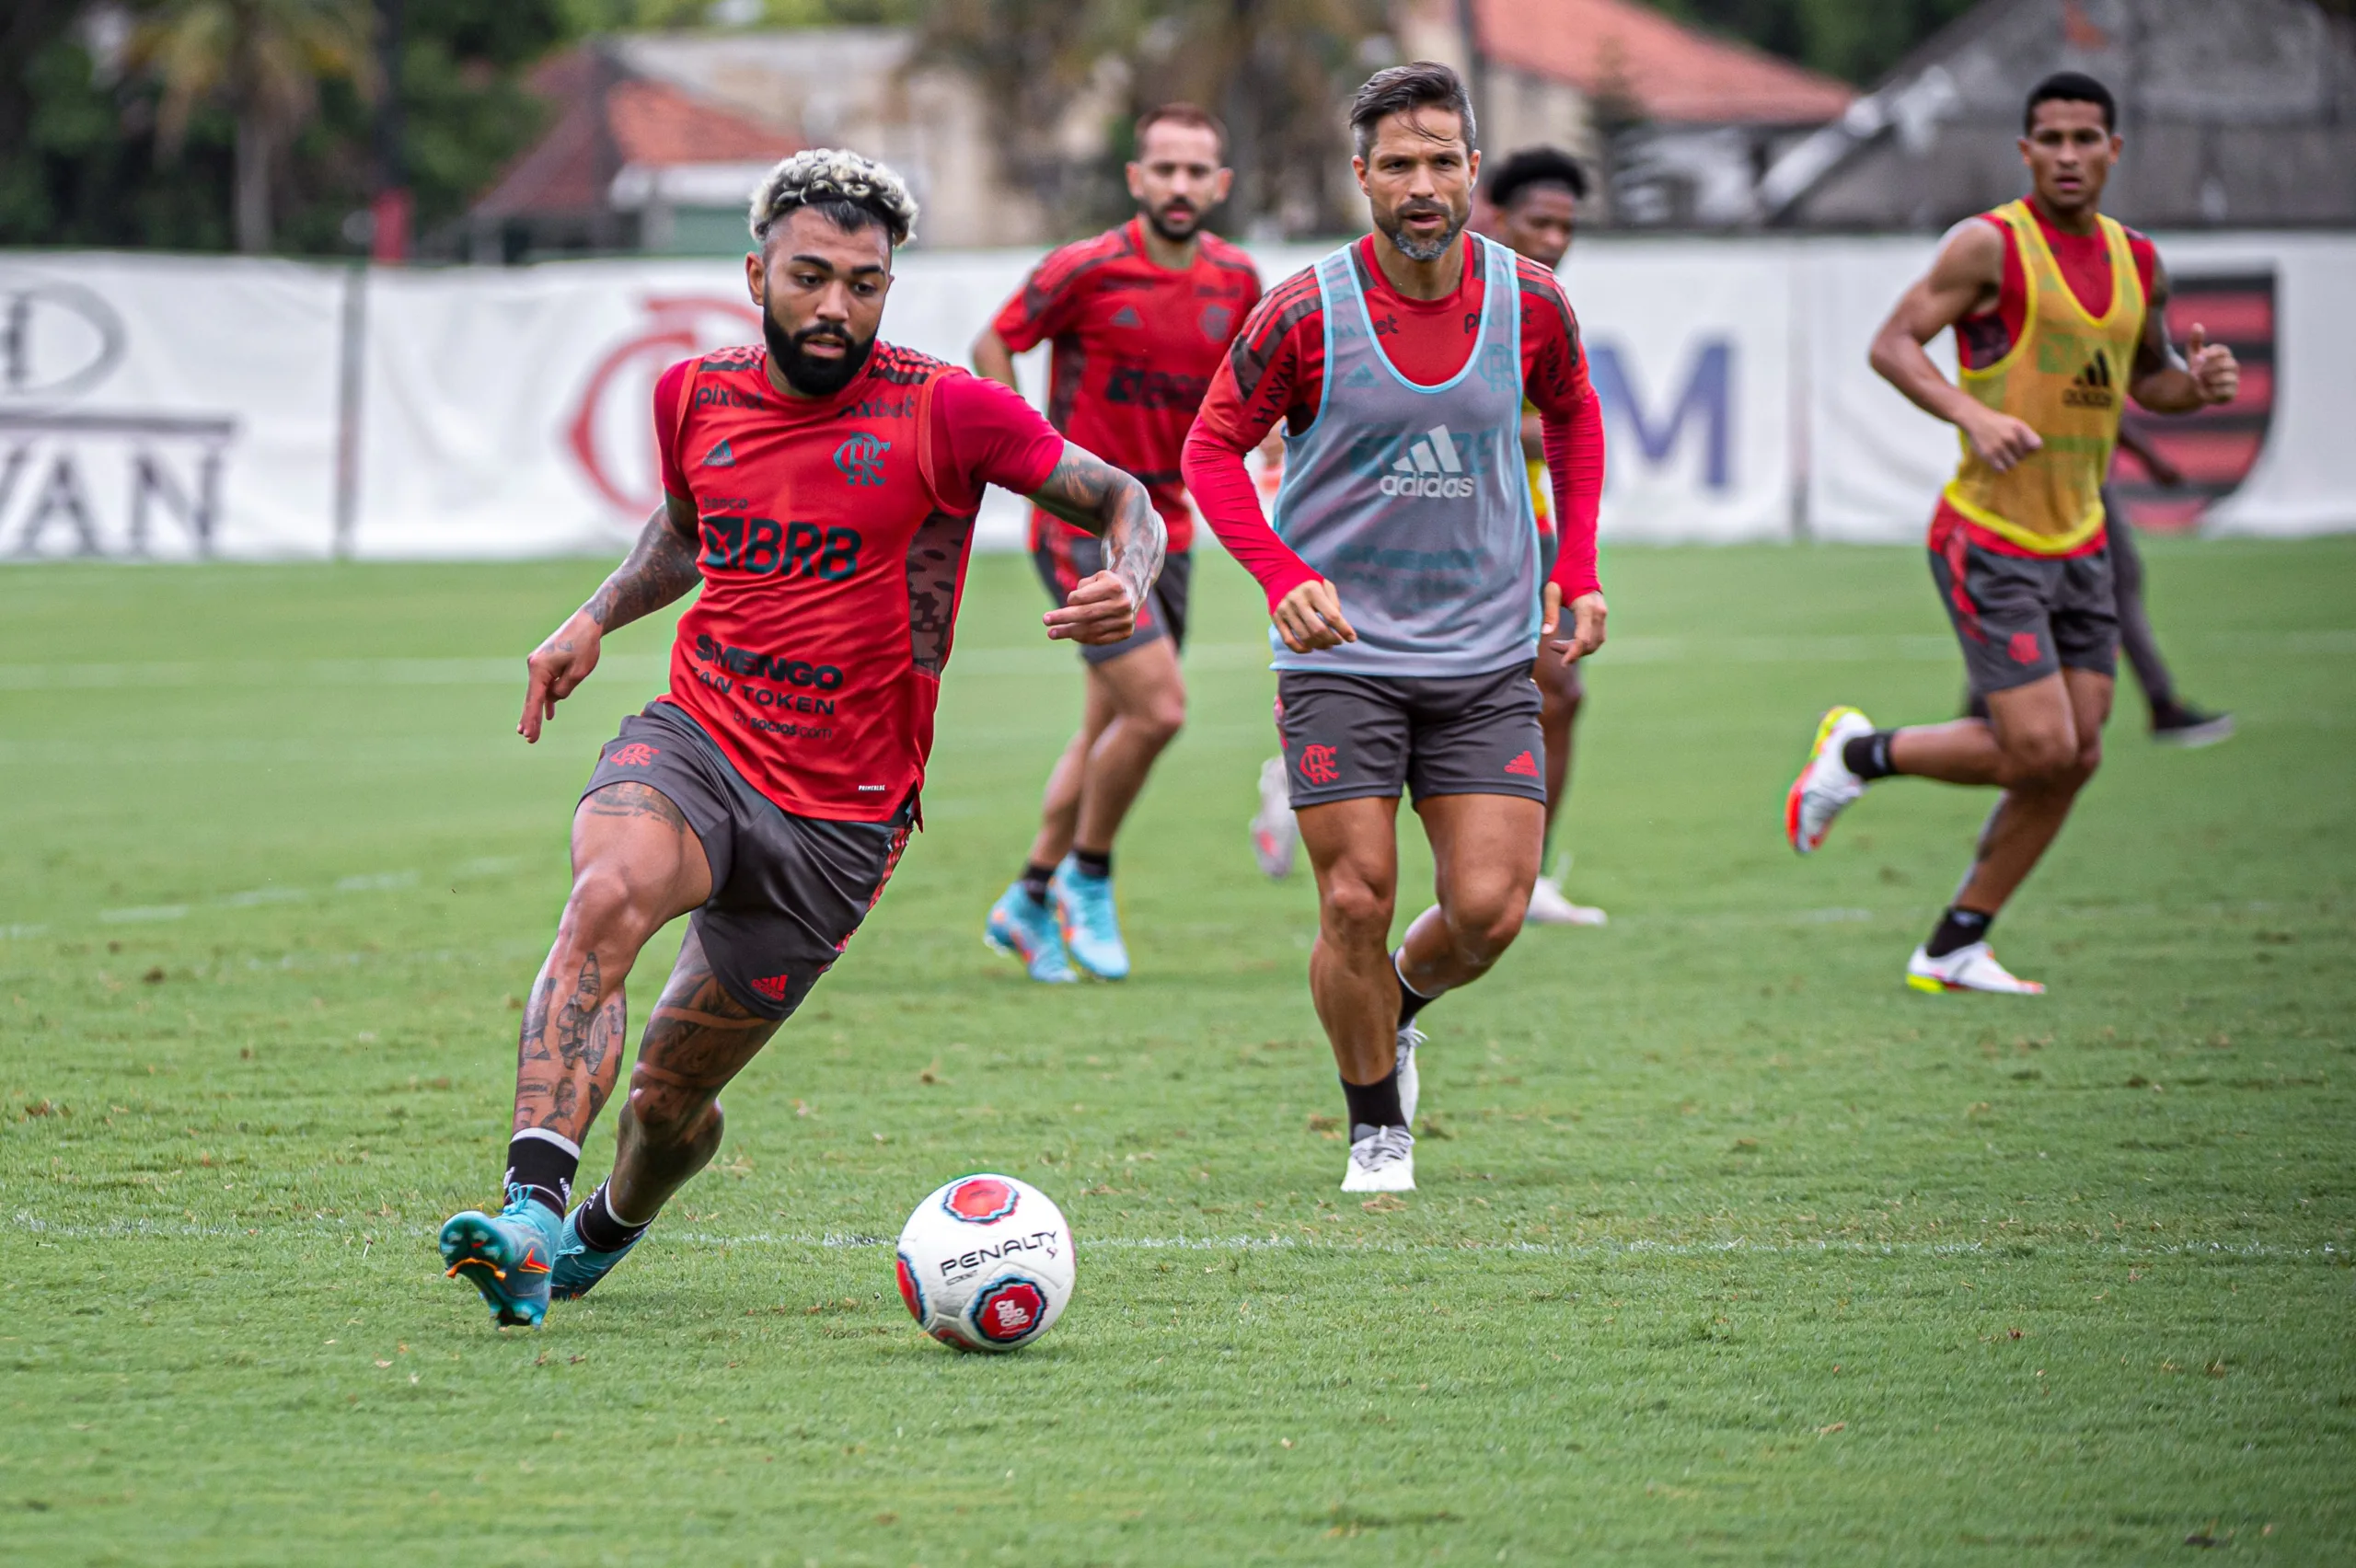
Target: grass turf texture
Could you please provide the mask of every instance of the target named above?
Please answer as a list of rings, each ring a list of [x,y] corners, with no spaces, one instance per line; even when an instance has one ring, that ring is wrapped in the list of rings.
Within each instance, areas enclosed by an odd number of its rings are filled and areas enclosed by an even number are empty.
[[[519,1004],[562,899],[566,813],[615,719],[658,689],[662,628],[632,628],[536,752],[513,738],[520,653],[595,581],[598,566],[19,569],[0,575],[0,1552],[15,1562],[378,1561],[863,1563],[2155,1561],[2193,1538],[2286,1562],[2356,1554],[2356,1339],[2350,1336],[2351,909],[2356,543],[2154,545],[2157,608],[2190,692],[2242,717],[2230,746],[2184,755],[2144,744],[2131,698],[2080,817],[1996,935],[2006,960],[2055,988],[2040,1001],[1911,995],[1899,974],[1958,872],[1986,796],[1905,780],[1877,787],[1806,863],[1781,841],[1781,792],[1821,709],[1848,699],[1885,723],[1953,711],[1958,666],[1914,550],[1621,551],[1610,564],[1616,642],[1594,670],[1574,806],[1575,893],[1611,910],[1607,930],[1530,930],[1489,981],[1430,1010],[1419,1192],[1397,1206],[1339,1195],[1338,1090],[1303,985],[1313,893],[1256,876],[1242,829],[1271,736],[1253,594],[1224,559],[1204,561],[1193,718],[1122,840],[1119,878],[1138,974],[1123,986],[1033,988],[976,940],[984,910],[1022,860],[1040,780],[1077,712],[1070,655],[1040,646],[1026,562],[976,563],[920,839],[848,959],[730,1094],[725,1150],[597,1296],[503,1335],[433,1255],[437,1222],[494,1191]],[[963,1358],[918,1336],[895,1297],[887,1238],[935,1182],[978,1167],[1021,1173],[1060,1199],[1081,1238],[1077,1305],[1048,1339],[1013,1358]],[[645,956],[631,986],[642,1018],[676,936]],[[1419,908],[1429,863],[1409,831],[1403,914]]]

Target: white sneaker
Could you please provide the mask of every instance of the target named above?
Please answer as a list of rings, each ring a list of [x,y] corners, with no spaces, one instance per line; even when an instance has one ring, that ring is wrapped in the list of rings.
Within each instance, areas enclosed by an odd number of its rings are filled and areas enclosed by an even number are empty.
[[[2015,995],[2043,995],[2046,989],[2042,984],[2015,977],[1998,963],[1989,943],[1983,940],[1967,945],[1937,959],[1928,956],[1925,948],[1918,947],[1907,963],[1906,983],[1911,988],[1934,994],[1964,990]]]
[[[1416,1048],[1427,1038],[1410,1023],[1400,1027],[1397,1032],[1395,1064],[1399,1098],[1405,1124],[1411,1128],[1415,1123],[1419,1095],[1419,1076],[1415,1060]]]
[[[1383,1193],[1414,1192],[1413,1135],[1404,1127],[1381,1127],[1369,1130],[1351,1145],[1342,1190],[1346,1193]]]
[[[1574,903],[1564,893],[1556,878],[1542,876],[1536,881],[1529,900],[1525,918],[1531,924],[1600,927],[1607,923],[1607,914],[1599,907]]]
[[[1259,775],[1260,808],[1250,824],[1254,855],[1263,872],[1273,880],[1288,877],[1294,867],[1299,837],[1296,817],[1289,801],[1286,765],[1280,756],[1265,760]]]
[[[1854,708],[1837,707],[1823,715],[1807,762],[1791,787],[1786,801],[1786,833],[1795,850],[1805,855],[1820,847],[1834,818],[1863,793],[1865,784],[1846,765],[1842,753],[1847,740],[1874,732],[1870,720]]]

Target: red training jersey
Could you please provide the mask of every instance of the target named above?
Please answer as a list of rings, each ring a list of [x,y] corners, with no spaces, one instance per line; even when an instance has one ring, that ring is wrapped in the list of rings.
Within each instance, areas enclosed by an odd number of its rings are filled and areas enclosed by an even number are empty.
[[[1261,301],[1220,367],[1190,436],[1186,463],[1190,482],[1223,543],[1260,582],[1272,605],[1299,582],[1316,576],[1277,539],[1260,513],[1256,499],[1228,472],[1281,421],[1296,434],[1313,422],[1324,396],[1324,306],[1313,267],[1285,279]],[[1516,256],[1525,398],[1550,428],[1545,450],[1563,536],[1553,579],[1562,584],[1565,601],[1596,590],[1595,526],[1602,484],[1604,437],[1600,408],[1589,380],[1577,322],[1554,273],[1539,263]],[[1371,235],[1358,240],[1353,258],[1370,319],[1386,357],[1412,383],[1436,386],[1458,374],[1478,343],[1485,285],[1479,267],[1467,263],[1456,292],[1437,301],[1408,298],[1392,288],[1380,268]]]
[[[786,812],[826,820],[884,821],[920,786],[983,486],[1034,491],[1059,460],[1064,440],[1014,392],[927,356],[878,340],[860,375],[832,398],[782,396],[769,382],[765,347],[729,348],[673,365],[657,383],[653,409],[664,489],[696,505],[702,593],[678,621],[665,700],[695,718],[749,783]]]
[[[1158,267],[1147,253],[1142,218],[1060,248],[1045,258],[995,317],[992,328],[1011,351],[1020,353],[1045,340],[1052,343],[1048,419],[1067,438],[1137,478],[1149,488],[1173,552],[1191,548],[1194,522],[1179,470],[1184,440],[1221,358],[1262,293],[1256,268],[1242,249],[1207,233],[1198,235],[1195,264],[1180,271]],[[1031,547],[1051,547],[1079,532],[1072,525],[1034,508]]]

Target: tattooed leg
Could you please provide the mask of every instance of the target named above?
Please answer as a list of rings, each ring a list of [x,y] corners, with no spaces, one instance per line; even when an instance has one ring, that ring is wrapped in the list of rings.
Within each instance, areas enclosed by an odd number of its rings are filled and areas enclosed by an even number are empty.
[[[663,925],[710,898],[710,875],[702,847],[674,802],[646,784],[610,784],[583,800],[573,820],[574,881],[552,949],[532,989],[520,1036],[513,1131],[543,1128],[579,1145],[614,1089],[627,1025],[623,984],[643,943]]]
[[[728,996],[712,973],[697,931],[690,928],[663,996],[647,1025],[618,1129],[618,1153],[606,1187],[609,1205],[630,1224],[649,1223],[676,1191],[710,1162],[720,1147],[724,1124],[717,1094],[773,1035],[780,1021],[754,1015]]]

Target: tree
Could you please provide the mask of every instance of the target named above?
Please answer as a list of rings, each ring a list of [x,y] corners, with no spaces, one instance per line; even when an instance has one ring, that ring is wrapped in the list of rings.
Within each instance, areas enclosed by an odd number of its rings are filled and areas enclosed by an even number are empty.
[[[321,81],[342,79],[372,98],[378,85],[372,43],[374,16],[364,0],[166,0],[134,24],[125,61],[132,68],[153,75],[161,89],[156,145],[161,157],[173,158],[185,143],[191,116],[202,103],[220,102],[235,122],[234,228],[238,249],[250,254],[268,251],[272,240],[272,188],[294,139],[318,115]]]
[[[1662,9],[1739,38],[1761,48],[1863,86],[1874,83],[1929,36],[1978,4],[1981,0],[1656,0]]]

